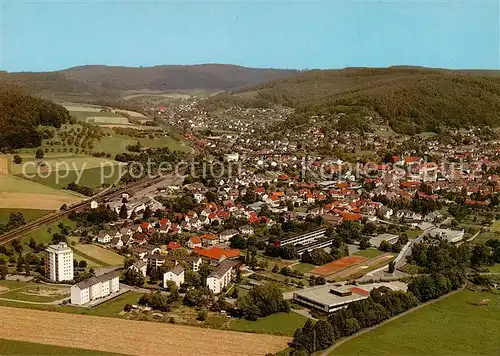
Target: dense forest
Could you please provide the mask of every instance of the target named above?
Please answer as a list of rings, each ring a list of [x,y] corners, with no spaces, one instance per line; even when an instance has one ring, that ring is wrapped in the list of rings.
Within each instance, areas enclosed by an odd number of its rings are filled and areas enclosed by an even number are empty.
[[[35,98],[23,92],[17,88],[6,86],[0,87],[0,150],[16,149],[24,147],[36,147],[40,145],[42,141],[42,133],[37,130],[39,125],[52,126],[58,128],[70,119],[70,114],[64,107],[46,100]]]
[[[500,122],[499,112],[500,106],[500,79],[497,71],[454,71],[408,67],[380,68],[350,68],[342,70],[319,70],[309,71],[297,76],[234,92],[230,96],[226,94],[214,97],[212,102],[232,100],[237,103],[236,97],[248,98],[253,93],[253,103],[261,103],[263,107],[271,103],[296,108],[295,113],[286,125],[290,127],[308,123],[311,116],[322,116],[325,124],[333,123],[339,113],[347,113],[347,119],[335,121],[341,131],[367,128],[365,118],[368,116],[388,122],[396,132],[410,134],[426,131],[439,132],[443,127],[456,128],[475,126],[498,126]]]

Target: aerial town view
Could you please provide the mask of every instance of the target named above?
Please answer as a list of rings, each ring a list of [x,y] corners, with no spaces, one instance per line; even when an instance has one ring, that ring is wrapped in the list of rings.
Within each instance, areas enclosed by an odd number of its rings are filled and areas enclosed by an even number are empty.
[[[499,3],[495,1],[413,2],[366,1],[362,2],[129,2],[113,0],[105,2],[1,2],[0,102],[0,355],[334,356],[339,355],[499,355],[500,349],[500,80]]]

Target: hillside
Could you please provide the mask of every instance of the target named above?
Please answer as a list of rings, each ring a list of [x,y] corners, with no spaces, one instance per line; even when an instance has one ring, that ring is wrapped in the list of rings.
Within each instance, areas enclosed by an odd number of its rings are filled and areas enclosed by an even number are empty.
[[[349,68],[342,70],[324,70],[310,71],[289,79],[281,80],[250,88],[232,92],[231,100],[252,97],[254,102],[267,102],[297,108],[296,113],[287,126],[305,123],[311,115],[324,115],[326,123],[335,113],[346,112],[350,128],[357,125],[364,126],[363,118],[369,116],[382,119],[389,123],[396,132],[411,134],[424,131],[438,131],[444,127],[458,128],[472,125],[483,126],[500,126],[500,71],[454,71],[413,67],[392,67],[383,69],[375,68]],[[215,102],[228,100],[228,95],[222,95],[211,99]]]
[[[117,97],[121,91],[146,89],[151,90],[194,89],[216,89],[223,90],[255,85],[295,75],[299,72],[292,70],[248,68],[240,66],[216,64],[202,64],[204,65],[180,66],[171,65],[148,67],[130,67],[91,65],[75,67],[55,72],[40,73],[30,72],[15,73],[1,72],[3,83],[14,84],[21,86],[33,93],[41,94],[45,96],[56,93],[72,94],[97,97]]]
[[[40,145],[44,134],[37,130],[39,125],[58,127],[69,120],[70,116],[68,111],[63,107],[54,103],[33,97],[24,93],[16,88],[2,86],[0,89],[0,150],[7,149],[15,149],[23,147],[36,147]]]

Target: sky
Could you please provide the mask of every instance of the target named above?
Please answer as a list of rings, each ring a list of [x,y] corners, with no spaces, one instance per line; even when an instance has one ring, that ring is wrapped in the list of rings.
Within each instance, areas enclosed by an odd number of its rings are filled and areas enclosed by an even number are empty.
[[[499,22],[499,0],[439,1],[354,1],[197,1],[88,1],[46,1],[0,0],[1,23],[0,68],[9,71],[48,71],[89,64],[140,66],[171,64],[225,63],[256,67],[308,69],[319,68],[342,68],[350,66],[384,67],[394,65],[414,65],[455,69],[459,68],[500,69]]]

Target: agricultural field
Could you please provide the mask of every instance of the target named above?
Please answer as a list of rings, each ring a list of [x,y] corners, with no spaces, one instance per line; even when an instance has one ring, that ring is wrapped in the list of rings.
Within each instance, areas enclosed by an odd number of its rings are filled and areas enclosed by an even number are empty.
[[[71,345],[76,348],[109,352],[115,352],[133,355],[170,355],[189,356],[195,353],[200,356],[223,355],[261,355],[278,352],[286,347],[291,337],[235,332],[175,325],[163,323],[156,323],[126,320],[117,318],[105,318],[82,315],[71,315],[31,309],[0,307],[4,329],[2,338],[37,343],[42,342],[59,346]],[[123,330],[127,330],[128,337],[123,337]],[[162,340],[162,345],[158,348],[158,340]],[[120,342],[110,342],[110,340],[120,340]]]
[[[82,200],[81,196],[66,191],[62,191],[22,178],[11,175],[0,177],[0,209],[12,209],[57,210],[64,204],[72,204]]]
[[[485,292],[462,291],[436,303],[410,313],[410,314],[346,342],[338,346],[330,355],[465,355],[489,355],[498,354],[500,343],[498,336],[498,331],[500,327],[500,302],[499,295]]]
[[[25,209],[0,209],[0,224],[4,224],[8,222],[10,214],[13,213],[22,213],[26,222],[27,221],[35,220],[41,217],[49,214],[55,211],[53,210],[47,210]]]
[[[123,265],[124,261],[124,257],[112,251],[93,244],[77,244],[71,247],[81,256],[94,262],[99,263],[104,266],[110,266]]]
[[[251,321],[243,319],[238,319],[231,322],[229,328],[232,330],[247,332],[277,334],[287,336],[293,336],[293,335],[297,328],[303,327],[308,318],[291,310],[288,314],[283,312],[277,313],[263,318],[259,318],[257,321]]]
[[[119,356],[119,354],[88,350],[66,347],[49,345],[34,343],[19,341],[0,339],[0,354],[8,356],[11,355],[59,355],[63,356],[67,355],[78,356]]]
[[[18,165],[11,163],[11,173],[18,175],[22,175],[30,180],[55,189],[65,188],[70,183],[74,182],[80,185],[96,188],[101,187],[103,183],[111,184],[117,181],[124,170],[120,169],[123,165],[115,161],[103,158],[99,158],[90,156],[56,154],[46,156],[43,160],[35,159],[31,156],[22,156],[24,164]]]
[[[9,283],[4,282],[14,282],[12,281],[0,281],[0,298],[20,300],[21,301],[41,303],[51,302],[63,299],[69,297],[70,291],[69,287],[59,287],[49,286],[42,284],[29,283],[17,282],[17,284]]]

